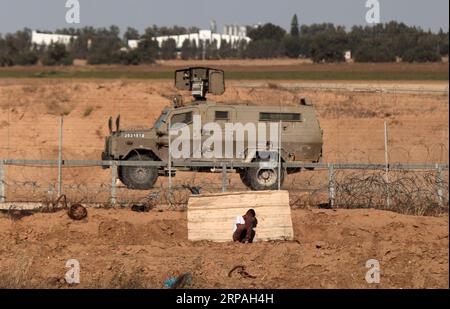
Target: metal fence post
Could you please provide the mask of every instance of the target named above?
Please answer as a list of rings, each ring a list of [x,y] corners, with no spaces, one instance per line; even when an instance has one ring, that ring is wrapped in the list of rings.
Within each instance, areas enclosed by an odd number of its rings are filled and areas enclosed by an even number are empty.
[[[222,165],[222,192],[227,192],[227,167],[225,162],[223,162]]]
[[[282,159],[282,152],[281,154],[282,147],[281,143],[282,135],[281,133],[282,129],[282,122],[280,119],[278,129],[278,153],[277,162],[278,166],[276,167],[278,168],[277,175],[278,189],[280,192],[281,188],[281,176],[282,162],[281,157]]]
[[[117,194],[116,190],[117,174],[118,176],[117,169],[118,167],[114,161],[112,161],[111,170],[111,174],[112,178],[111,179],[111,203],[112,205],[116,205],[117,201]]]
[[[444,202],[443,183],[443,177],[442,172],[443,174],[442,166],[438,164],[437,165],[437,182],[436,180],[437,187],[437,191],[438,201],[440,206],[444,206]]]
[[[5,195],[5,172],[4,165],[5,167],[3,160],[0,160],[0,203],[5,203],[6,198]]]
[[[173,203],[172,181],[172,141],[171,137],[172,131],[172,127],[171,118],[169,118],[168,125],[168,161],[167,159],[168,165],[168,191],[167,198],[169,205],[169,207],[172,207]]]
[[[334,173],[334,167],[333,163],[328,165],[329,169],[329,173],[328,178],[329,182],[328,187],[329,203],[329,207],[334,208],[335,204],[335,192]]]
[[[57,188],[58,196],[61,196],[62,192],[62,146],[63,122],[63,116],[60,117],[59,137],[58,156],[58,180]]]
[[[388,139],[389,139],[388,132],[388,125],[386,119],[384,122],[384,138],[385,158],[385,172],[386,192],[386,201],[387,209],[390,209],[391,207],[390,187],[389,176],[389,160]]]

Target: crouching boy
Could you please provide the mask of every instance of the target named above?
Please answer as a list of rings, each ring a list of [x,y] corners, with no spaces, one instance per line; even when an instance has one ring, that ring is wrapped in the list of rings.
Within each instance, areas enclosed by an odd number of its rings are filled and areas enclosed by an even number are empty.
[[[256,228],[257,224],[256,214],[254,209],[248,210],[244,216],[238,216],[234,225],[233,236],[233,241],[235,242],[248,243],[252,243],[255,236],[254,228]]]

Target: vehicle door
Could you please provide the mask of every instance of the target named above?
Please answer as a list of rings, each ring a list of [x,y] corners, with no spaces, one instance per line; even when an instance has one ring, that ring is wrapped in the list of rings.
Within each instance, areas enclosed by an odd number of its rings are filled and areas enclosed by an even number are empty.
[[[211,140],[213,132],[206,130],[202,129],[202,150],[203,158],[210,156],[212,156],[214,152],[220,158],[214,157],[214,161],[219,161],[225,158],[225,151],[226,143],[231,143],[232,147],[234,147],[233,140],[229,141],[226,141],[225,136],[225,125],[229,123],[233,124],[236,120],[236,109],[231,106],[212,106],[207,109],[206,114],[205,121],[203,125],[210,123],[214,123],[216,128],[220,128],[220,133],[221,137],[218,135],[215,136],[220,139],[221,151],[215,149],[217,143],[207,143],[207,140]]]

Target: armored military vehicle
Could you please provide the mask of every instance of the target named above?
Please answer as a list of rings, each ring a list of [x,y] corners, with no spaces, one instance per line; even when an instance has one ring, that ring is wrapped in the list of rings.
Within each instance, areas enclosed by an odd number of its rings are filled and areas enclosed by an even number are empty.
[[[284,106],[272,105],[264,106],[248,104],[221,104],[207,99],[206,94],[222,95],[225,90],[224,71],[201,67],[197,67],[175,71],[175,87],[179,90],[190,90],[194,98],[192,102],[184,103],[181,96],[175,96],[171,106],[164,109],[152,128],[143,130],[120,130],[120,115],[116,121],[116,131],[112,129],[112,117],[109,122],[110,136],[106,137],[105,150],[102,154],[102,160],[147,161],[173,162],[176,153],[185,153],[176,160],[184,162],[187,170],[202,172],[214,172],[213,166],[219,166],[225,161],[230,165],[240,163],[261,162],[247,167],[234,168],[233,172],[238,172],[243,183],[252,190],[272,190],[278,188],[279,183],[283,182],[285,174],[300,172],[299,168],[277,168],[283,164],[270,164],[274,162],[291,162],[314,163],[319,162],[322,156],[322,132],[312,104],[306,99],[300,99],[296,106],[288,105]],[[169,176],[167,164],[160,167],[146,166],[119,166],[118,175],[122,183],[131,189],[144,190],[152,188],[159,176]],[[180,143],[173,131],[188,133]],[[177,170],[170,168],[171,175]],[[197,162],[212,164],[192,164]]]

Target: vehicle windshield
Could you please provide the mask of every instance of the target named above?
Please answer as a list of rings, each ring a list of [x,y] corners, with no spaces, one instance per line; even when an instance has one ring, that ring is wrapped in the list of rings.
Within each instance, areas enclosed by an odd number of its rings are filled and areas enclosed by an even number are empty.
[[[160,129],[161,125],[166,121],[167,116],[169,112],[169,110],[168,109],[164,109],[162,113],[155,123],[154,128],[156,129]]]

